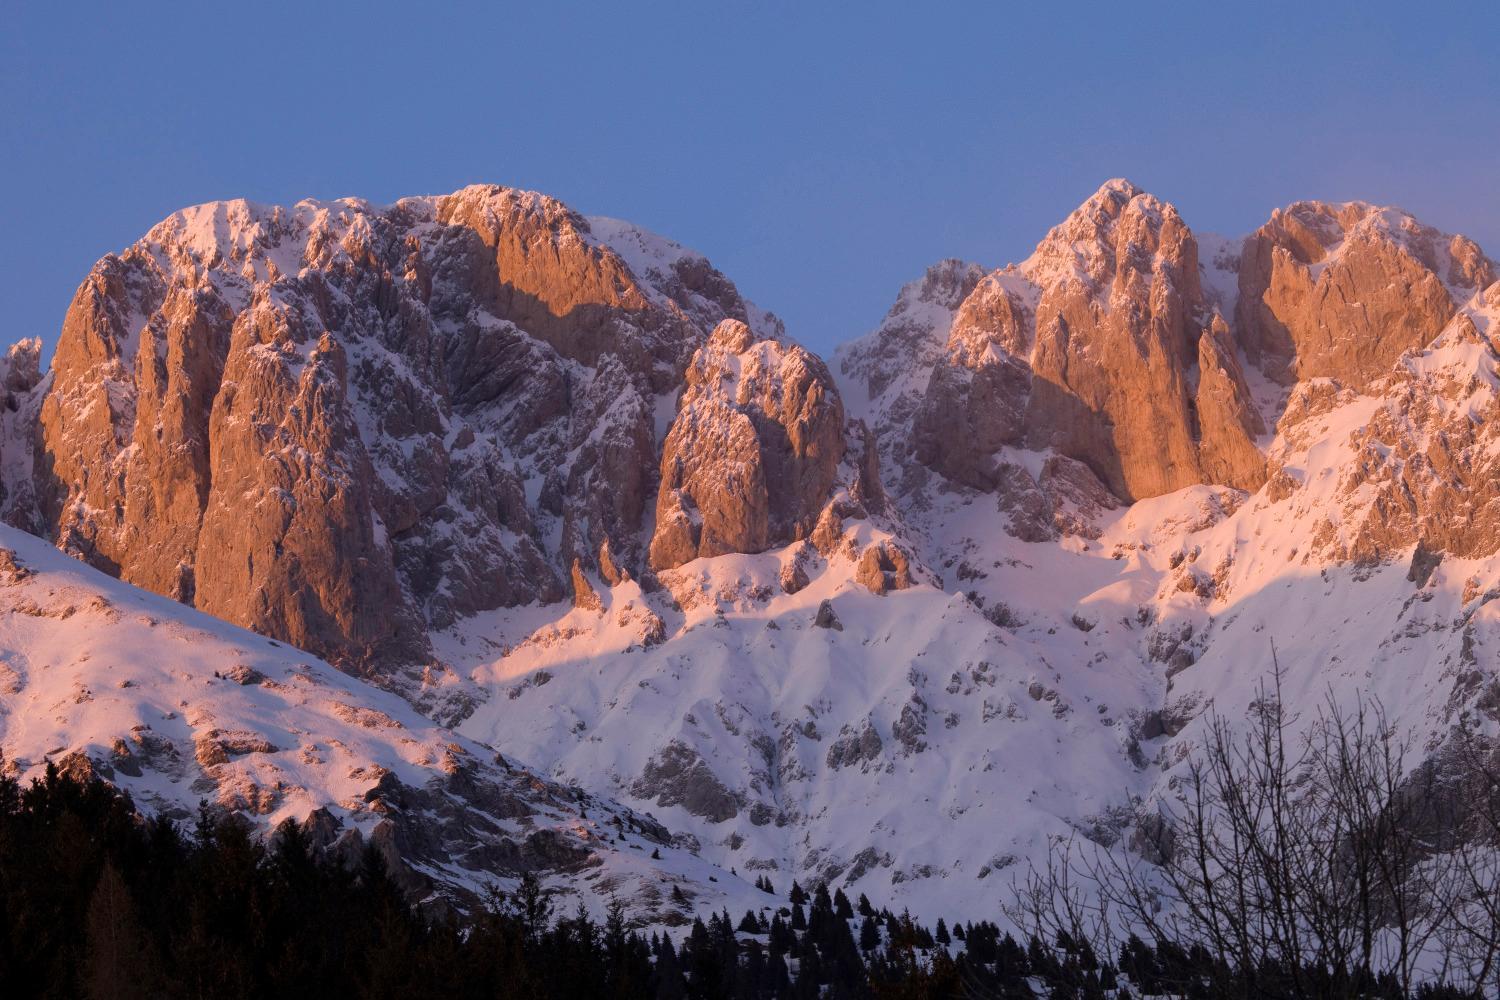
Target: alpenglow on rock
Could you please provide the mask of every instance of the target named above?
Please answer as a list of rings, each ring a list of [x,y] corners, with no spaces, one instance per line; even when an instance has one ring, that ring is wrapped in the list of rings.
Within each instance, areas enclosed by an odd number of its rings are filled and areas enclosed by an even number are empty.
[[[1281,383],[1329,376],[1356,390],[1385,374],[1403,352],[1423,348],[1439,333],[1464,300],[1488,287],[1496,278],[1495,266],[1471,239],[1441,233],[1397,209],[1381,209],[1359,202],[1336,205],[1301,201],[1273,214],[1269,221],[1246,239],[1241,260],[1236,321],[1243,348]]]
[[[1468,238],[1443,234],[1394,209],[1302,202],[1280,211],[1239,245],[1210,236],[1207,256],[1174,207],[1122,180],[1109,181],[1041,241],[1027,261],[976,277],[974,266],[946,260],[905,291],[877,332],[840,350],[842,372],[862,384],[869,403],[855,414],[872,424],[904,480],[920,488],[924,468],[960,485],[1010,498],[1036,496],[1037,472],[1015,461],[1020,452],[1055,453],[1082,462],[1109,491],[1126,503],[1206,482],[1254,491],[1268,476],[1263,444],[1286,402],[1277,385],[1325,377],[1359,391],[1386,373],[1401,354],[1430,344],[1464,301],[1494,281],[1495,266]]]
[[[844,414],[834,383],[823,362],[802,348],[768,340],[757,341],[744,322],[724,320],[688,366],[684,394],[663,448],[656,528],[649,553],[652,567],[667,570],[699,557],[736,552],[758,552],[808,536],[831,489],[844,449]]]
[[[643,522],[655,500],[660,441],[656,424],[710,330],[726,319],[758,337],[779,338],[780,323],[751,305],[701,256],[622,222],[585,218],[542,194],[480,186],[380,207],[354,200],[268,208],[239,200],[177,212],[124,252],[101,259],[80,288],[66,316],[49,382],[26,400],[41,411],[35,450],[7,441],[9,516],[111,574],[361,670],[420,664],[428,655],[428,632],[487,608],[563,598],[574,562],[613,581],[649,571]],[[779,386],[754,403],[757,420],[783,427],[788,458],[768,446],[769,522],[736,536],[712,535],[706,552],[765,545],[801,528],[823,478],[797,465],[838,459],[823,410],[837,417],[838,403],[821,363],[800,354],[817,395],[804,415],[783,409]]]
[[[5,515],[116,574],[371,671],[431,717],[536,766],[563,798],[573,784],[645,812],[725,869],[867,894],[876,905],[991,920],[996,893],[1064,837],[1123,851],[1160,825],[1213,710],[1237,719],[1259,710],[1273,649],[1294,698],[1375,694],[1412,730],[1412,766],[1445,766],[1443,741],[1458,723],[1500,727],[1500,295],[1493,264],[1471,242],[1361,204],[1291,206],[1245,241],[1192,232],[1172,205],[1115,180],[1054,228],[1024,263],[996,270],[947,259],[905,288],[876,332],[839,349],[838,378],[698,256],[623,223],[580,217],[543,196],[487,187],[380,208],[349,201],[279,210],[227,204],[184,212],[89,277],[47,376],[29,346],[11,352],[0,423]],[[0,616],[24,656],[0,659],[0,686],[61,720],[118,703],[147,715],[42,740],[54,728],[0,729],[36,765],[50,747],[80,748],[95,763],[164,748],[132,727],[170,728],[183,768],[160,772],[236,795],[253,764],[262,805],[285,769],[311,768],[307,804],[363,765],[318,751],[375,717],[308,703],[297,732],[251,722],[235,689],[303,691],[278,644],[253,660],[134,673],[128,694],[108,698],[94,660],[58,655],[85,625],[141,639],[177,635],[164,612],[119,617],[29,577]],[[445,844],[427,860],[477,856],[516,830],[464,829],[463,811],[486,799],[439,800],[461,782],[514,785],[490,767],[447,771],[439,735],[414,745],[392,730],[379,742],[420,768],[394,790],[366,769],[355,786],[419,826],[433,809]],[[18,579],[43,562],[44,548],[0,570]],[[644,866],[639,884],[647,897],[666,871]],[[634,855],[635,833],[606,857]],[[334,816],[374,821],[359,805]],[[559,808],[548,824],[585,819]]]

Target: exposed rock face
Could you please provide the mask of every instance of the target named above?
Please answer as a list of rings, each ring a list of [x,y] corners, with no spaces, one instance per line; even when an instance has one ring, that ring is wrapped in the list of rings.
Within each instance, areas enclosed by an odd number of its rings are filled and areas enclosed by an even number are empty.
[[[1264,422],[1252,399],[1227,324],[1216,314],[1211,325],[1198,339],[1198,386],[1195,399],[1197,414],[1201,429],[1200,466],[1204,481],[1250,490],[1258,488],[1267,478],[1265,460],[1256,439],[1265,432]]]
[[[1123,182],[1111,182],[1047,236],[1025,267],[1044,287],[1037,310],[1036,344],[1031,360],[1035,377],[1027,411],[1030,443],[1083,460],[1124,500],[1161,494],[1201,480],[1190,412],[1187,373],[1194,357],[1201,297],[1196,240],[1173,208]]]
[[[583,610],[598,611],[602,608],[601,600],[589,581],[583,570],[579,560],[575,558],[570,571],[570,579],[574,606]]]
[[[735,552],[756,552],[809,535],[833,484],[844,449],[844,410],[825,365],[804,349],[771,340],[756,340],[744,322],[725,320],[688,365],[685,391],[663,449],[656,529],[650,547],[651,566],[658,571],[673,568],[698,557]]]
[[[1245,242],[1241,260],[1236,321],[1241,343],[1271,376],[1285,383],[1326,376],[1358,389],[1385,373],[1403,352],[1428,345],[1456,311],[1457,303],[1495,281],[1495,266],[1468,238],[1443,234],[1394,209],[1380,209],[1358,202],[1337,205],[1302,201],[1277,212]]]
[[[880,542],[867,548],[858,559],[854,579],[876,595],[883,595],[892,590],[908,589],[913,582],[909,557],[898,546],[885,542]]]
[[[682,742],[670,742],[647,765],[642,774],[631,787],[631,793],[640,798],[653,800],[662,807],[679,805],[691,814],[702,817],[713,823],[721,822],[737,815],[743,804],[735,794],[725,787],[698,753]]]
[[[673,390],[709,330],[723,319],[753,320],[763,335],[777,336],[779,324],[745,304],[728,281],[699,256],[620,222],[585,219],[544,195],[474,186],[447,197],[407,199],[384,209],[353,200],[273,208],[232,201],[175,214],[122,254],[102,259],[80,288],[66,318],[41,408],[35,467],[36,502],[25,496],[32,471],[6,468],[7,506],[17,524],[33,518],[66,549],[123,578],[360,669],[422,660],[427,630],[488,607],[561,598],[574,560],[614,581],[638,573],[646,561],[642,521],[655,489],[657,396]],[[839,448],[820,416],[825,408],[842,423],[825,374],[817,390],[788,375],[786,403],[768,386],[754,405],[763,425],[783,421],[788,458],[768,444],[772,486],[764,539],[751,528],[716,544],[760,546],[797,529],[810,495],[828,484],[797,464]],[[36,382],[15,364],[18,392]]]
[[[1022,444],[1026,428],[1025,404],[1030,392],[1032,374],[1028,365],[1012,356],[982,360],[975,369],[962,364],[941,364],[934,367],[924,396],[912,423],[912,445],[916,460],[951,480],[977,489],[994,490],[1001,480],[999,451],[1006,446]]]
[[[1055,454],[1045,461],[1039,476],[1034,477],[1026,467],[1018,463],[1006,463],[1001,466],[996,491],[1000,511],[1008,515],[1008,533],[1024,541],[1038,542],[1055,540],[1064,535],[1095,537],[1100,533],[1096,524],[1101,515],[1120,506],[1119,501],[1083,463]]]
[[[11,345],[0,363],[0,517],[5,523],[31,531],[38,530],[33,478],[33,465],[38,412],[47,380],[40,373],[41,340],[33,338]]]
[[[996,272],[986,275],[957,306],[947,343],[948,355],[964,367],[979,368],[987,359],[1007,356],[1028,357],[1036,327],[1033,295],[1028,287],[1014,275]]]
[[[1083,462],[1118,498],[1128,501],[1211,480],[1253,489],[1264,479],[1264,464],[1255,442],[1265,427],[1249,391],[1230,329],[1214,311],[1216,297],[1204,291],[1196,240],[1174,208],[1122,181],[1110,181],[1042,241],[1028,261],[972,280],[971,273],[946,262],[903,293],[892,313],[916,313],[929,324],[925,341],[891,316],[876,334],[843,353],[845,375],[863,381],[872,401],[867,417],[904,470],[901,482],[907,493],[923,489],[923,478],[907,460],[966,487],[1005,494],[1004,509],[1021,509],[1020,495],[1037,489],[1033,475],[1018,476],[1006,449],[1049,451]],[[902,379],[880,359],[908,342],[921,345],[911,351],[911,369],[926,378],[921,390],[891,391]],[[1052,516],[1039,507],[1024,518],[1042,524]],[[928,298],[930,288],[956,292]]]
[[[1370,564],[1396,558],[1415,545],[1427,560],[1446,552],[1459,557],[1483,557],[1500,549],[1500,354],[1481,330],[1493,332],[1500,319],[1499,282],[1461,311],[1428,348],[1403,358],[1390,373],[1370,386],[1379,403],[1374,407],[1349,390],[1331,391],[1329,381],[1302,383],[1295,392],[1280,426],[1289,459],[1322,443],[1348,451],[1330,495],[1297,500],[1322,516],[1311,550],[1320,557]],[[1339,435],[1340,412],[1360,414],[1359,424]]]
[[[1173,207],[1123,181],[1110,181],[1047,235],[1027,261],[974,278],[972,268],[945,261],[904,291],[878,331],[841,351],[842,371],[865,388],[869,401],[857,415],[872,425],[891,464],[901,507],[927,504],[927,471],[959,486],[996,493],[1019,538],[1054,538],[1056,510],[1034,471],[1044,458],[1021,463],[1021,452],[1051,453],[1081,462],[1119,499],[1128,502],[1203,483],[1254,491],[1267,481],[1264,439],[1278,402],[1270,397],[1258,402],[1251,390],[1252,364],[1282,383],[1326,377],[1364,391],[1405,352],[1427,346],[1464,301],[1494,280],[1495,265],[1467,238],[1442,234],[1395,210],[1304,202],[1278,212],[1236,252],[1216,236],[1210,261],[1200,261],[1197,240]]]

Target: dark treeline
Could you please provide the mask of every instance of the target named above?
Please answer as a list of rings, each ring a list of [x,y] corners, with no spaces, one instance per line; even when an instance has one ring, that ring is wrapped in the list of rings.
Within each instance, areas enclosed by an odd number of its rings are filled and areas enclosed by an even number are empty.
[[[285,824],[266,845],[235,821],[216,822],[205,809],[192,829],[139,816],[128,798],[101,781],[78,783],[52,771],[26,788],[0,777],[0,997],[176,997],[466,997],[865,998],[984,997],[1122,998],[1157,994],[1192,997],[1247,994],[1225,991],[1222,963],[1206,951],[1128,940],[1116,955],[1102,956],[1066,934],[1022,945],[991,922],[925,925],[820,887],[809,893],[798,886],[733,922],[726,912],[695,921],[677,940],[631,931],[618,904],[600,924],[582,912],[559,915],[533,879],[462,918],[434,918],[403,895],[372,848],[353,869],[316,860],[296,825]],[[1371,981],[1368,996],[1397,999],[1389,983]],[[1414,995],[1435,999],[1470,995],[1423,988]]]

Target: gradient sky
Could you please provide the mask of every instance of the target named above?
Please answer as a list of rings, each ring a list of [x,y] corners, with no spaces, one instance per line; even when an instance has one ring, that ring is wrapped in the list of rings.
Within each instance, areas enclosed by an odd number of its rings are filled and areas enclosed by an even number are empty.
[[[52,343],[74,289],[97,257],[127,245],[176,207],[237,195],[271,203],[355,195],[379,202],[485,181],[542,189],[584,212],[627,218],[704,252],[753,299],[783,316],[793,337],[822,351],[875,325],[901,285],[939,257],[960,256],[994,266],[1024,257],[1047,229],[1110,176],[1125,176],[1177,205],[1192,228],[1242,234],[1278,205],[1308,197],[1397,203],[1500,254],[1500,19],[1491,3],[940,3],[348,4],[47,4],[0,0],[0,280],[5,341],[38,334]]]

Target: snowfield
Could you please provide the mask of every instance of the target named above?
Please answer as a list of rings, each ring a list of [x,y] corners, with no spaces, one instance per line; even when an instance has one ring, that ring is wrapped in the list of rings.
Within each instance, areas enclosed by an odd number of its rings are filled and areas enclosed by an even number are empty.
[[[139,808],[190,823],[201,803],[236,812],[265,834],[286,819],[307,823],[315,843],[340,857],[370,844],[408,869],[407,884],[465,906],[491,887],[510,889],[522,871],[536,870],[569,910],[579,901],[600,915],[615,896],[641,924],[680,924],[689,910],[760,907],[771,900],[752,885],[676,846],[658,822],[589,793],[542,779],[510,755],[435,726],[398,697],[361,682],[302,652],[106,577],[23,532],[0,527],[0,746],[6,771],[24,780],[40,775],[49,760],[69,773],[96,773],[129,793]],[[686,904],[671,899],[677,886]]]

